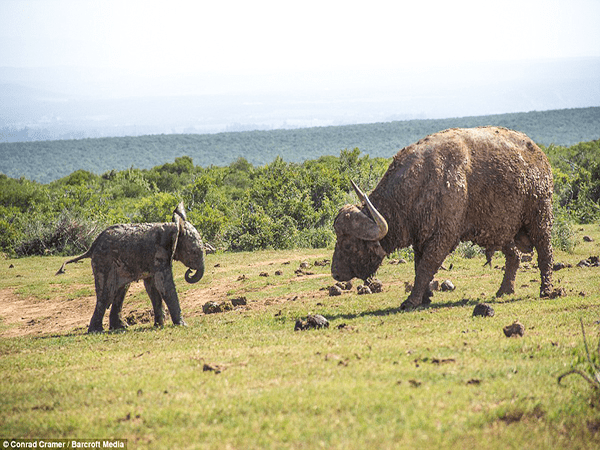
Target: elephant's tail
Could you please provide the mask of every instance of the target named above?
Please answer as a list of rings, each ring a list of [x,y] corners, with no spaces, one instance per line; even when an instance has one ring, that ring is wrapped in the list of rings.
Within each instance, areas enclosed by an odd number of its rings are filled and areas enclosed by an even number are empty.
[[[70,263],[76,262],[82,259],[86,258],[91,257],[93,250],[93,244],[85,253],[72,259],[65,261],[55,275],[65,274],[65,266]]]

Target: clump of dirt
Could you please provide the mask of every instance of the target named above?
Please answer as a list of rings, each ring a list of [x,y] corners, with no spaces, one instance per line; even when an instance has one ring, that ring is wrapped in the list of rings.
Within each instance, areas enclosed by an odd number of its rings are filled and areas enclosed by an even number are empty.
[[[599,267],[600,265],[600,258],[597,256],[590,256],[590,257],[581,261],[576,265],[579,267]]]
[[[337,296],[342,295],[343,291],[337,284],[336,285],[330,286],[328,290],[329,294],[329,296]]]
[[[551,291],[545,298],[552,299],[553,299],[565,296],[566,295],[566,291],[564,288],[560,287]]]
[[[522,337],[524,334],[525,329],[523,325],[518,320],[513,323],[513,324],[503,327],[503,331],[506,337]]]
[[[317,314],[312,315],[308,315],[306,322],[301,319],[296,320],[294,331],[302,331],[311,329],[315,329],[328,328],[329,326],[329,322],[324,316]]]
[[[378,279],[368,279],[366,285],[369,288],[372,293],[381,293],[383,290],[383,283]]]
[[[154,318],[153,311],[149,310],[139,311],[141,310],[132,310],[125,316],[125,320],[128,325],[132,325],[149,323],[153,322]],[[164,314],[168,314],[167,310]]]
[[[455,290],[455,285],[450,280],[447,280],[443,281],[440,287],[443,292],[446,292]]]
[[[492,317],[496,314],[492,307],[487,304],[483,303],[481,303],[475,306],[472,316]]]

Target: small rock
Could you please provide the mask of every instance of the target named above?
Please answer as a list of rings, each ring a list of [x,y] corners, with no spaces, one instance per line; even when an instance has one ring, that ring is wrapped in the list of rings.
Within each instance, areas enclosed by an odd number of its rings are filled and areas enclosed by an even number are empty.
[[[342,282],[338,282],[334,285],[338,286],[341,290],[351,290],[352,288],[352,282],[350,281],[343,281]]]
[[[260,275],[258,276],[265,277],[269,277],[269,274],[266,272],[262,272],[258,274]]]
[[[309,263],[307,262],[309,261],[304,261],[302,262],[301,262],[299,267],[301,268],[299,269],[309,269],[311,267]]]
[[[422,382],[417,380],[411,379],[407,380],[409,381],[410,386],[416,388],[422,385]]]
[[[329,296],[337,296],[342,295],[342,290],[337,284],[330,287],[329,288]]]
[[[243,306],[247,305],[247,298],[242,296],[242,297],[235,298],[231,299],[231,302],[234,307],[239,306]]]
[[[281,276],[283,275],[283,271],[281,270],[276,270],[274,274],[277,276]]]
[[[318,314],[313,314],[315,315],[309,315],[307,318],[307,324],[309,327],[316,328],[327,328],[329,327],[329,323],[327,319],[323,316]]]
[[[11,263],[9,266],[9,269],[11,269],[15,268],[14,264]]]
[[[583,241],[586,242],[593,242],[594,240],[590,236],[586,235],[584,236],[583,237]]]
[[[555,289],[554,289],[548,294],[546,298],[553,299],[561,297],[566,296],[566,291],[564,288],[560,287]]]
[[[216,373],[214,374],[218,374],[222,372],[224,368],[222,366],[214,364],[208,364],[204,363],[203,366],[203,371],[210,371]]]
[[[361,285],[357,287],[358,296],[359,295],[365,295],[372,294],[372,292],[370,288],[368,286],[364,285]]]
[[[381,293],[382,291],[382,287],[383,285],[381,281],[377,279],[371,279],[369,280],[368,280],[366,285],[370,290],[373,293]]]
[[[562,262],[559,262],[553,265],[553,271],[557,271],[562,270],[562,269],[571,267],[571,265],[566,264]]]
[[[320,266],[321,267],[326,266],[330,264],[330,260],[326,259],[322,259],[324,260],[318,260],[314,262],[315,267],[316,266]]]
[[[597,256],[590,256],[590,257],[584,260],[580,261],[577,265],[579,267],[598,267],[600,264],[600,258]]]
[[[453,283],[449,280],[445,280],[441,285],[441,290],[445,292],[447,291],[451,291],[455,290],[455,287]]]
[[[142,311],[134,310],[125,316],[125,320],[128,325],[142,324],[151,322],[153,318],[153,314],[149,311]]]
[[[316,329],[327,328],[329,327],[329,323],[327,319],[321,315],[317,314],[312,315],[308,315],[306,322],[300,319],[296,321],[294,331],[300,331],[312,329]]]
[[[493,317],[495,313],[492,307],[484,303],[480,303],[475,306],[472,316],[474,316]]]
[[[439,281],[437,280],[432,280],[429,284],[429,289],[432,291],[438,291],[440,287]]]
[[[396,265],[405,264],[408,262],[404,259],[393,259],[389,261],[390,266],[391,265]]]
[[[219,313],[223,311],[220,305],[217,303],[213,301],[208,301],[203,305],[202,309],[205,314],[208,314]]]
[[[504,327],[503,331],[506,337],[522,337],[524,334],[524,330],[525,332],[524,326],[518,321],[516,321],[512,324]]]

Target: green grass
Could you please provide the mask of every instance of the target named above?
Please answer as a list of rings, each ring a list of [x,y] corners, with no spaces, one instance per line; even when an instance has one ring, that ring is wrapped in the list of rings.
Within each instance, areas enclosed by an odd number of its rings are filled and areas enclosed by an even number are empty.
[[[331,284],[328,266],[308,269],[317,276],[299,277],[294,273],[300,261],[331,258],[331,250],[311,250],[208,255],[206,276],[196,285],[187,285],[183,280],[184,267],[176,263],[176,281],[188,327],[155,329],[149,324],[132,326],[127,332],[86,335],[80,329],[38,336],[0,338],[0,436],[12,438],[127,438],[129,448],[295,448],[383,449],[390,448],[570,448],[591,449],[600,446],[600,405],[588,384],[574,375],[557,384],[557,376],[569,369],[584,353],[579,321],[582,317],[591,345],[595,350],[599,337],[597,322],[600,318],[600,268],[577,268],[579,260],[599,254],[600,228],[594,224],[578,231],[579,243],[573,254],[556,252],[555,259],[574,266],[554,273],[555,285],[563,287],[568,295],[550,300],[539,300],[539,275],[534,262],[526,264],[517,275],[516,294],[498,300],[493,296],[501,282],[503,259],[498,255],[486,269],[484,256],[466,259],[451,254],[437,279],[451,279],[458,289],[449,293],[435,292],[431,308],[405,313],[396,310],[406,297],[404,282],[412,282],[412,265],[383,265],[378,275],[384,284],[384,293],[358,297],[355,290],[338,297],[329,297],[320,289]],[[47,257],[1,261],[0,288],[52,302],[94,292],[89,261],[68,267],[66,276],[53,277],[63,259]],[[220,314],[202,315],[190,300],[198,291],[207,292],[205,301],[245,295],[252,306]],[[294,332],[294,321],[310,312],[323,314],[331,322],[329,329]],[[518,318],[525,326],[524,338],[506,338],[501,329]],[[473,306],[483,300],[496,310],[493,318],[472,318]],[[127,300],[129,307],[151,308],[144,291]],[[582,242],[584,233],[594,237],[594,242]],[[211,287],[219,292],[211,297]],[[204,370],[205,365],[219,370]]]

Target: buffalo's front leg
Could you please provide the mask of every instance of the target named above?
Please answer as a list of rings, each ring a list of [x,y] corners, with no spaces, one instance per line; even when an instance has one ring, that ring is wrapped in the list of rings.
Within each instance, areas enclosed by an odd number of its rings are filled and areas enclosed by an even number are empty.
[[[435,274],[443,262],[450,249],[435,244],[434,241],[425,246],[423,250],[415,249],[415,279],[413,288],[407,300],[402,303],[401,310],[409,310],[422,305],[430,305],[432,293],[430,289],[430,284]]]
[[[154,314],[154,326],[160,327],[164,326],[164,311],[162,298],[160,293],[155,285],[155,281],[154,277],[150,278],[144,279],[145,288],[151,300],[153,308]]]
[[[156,272],[154,278],[156,288],[166,303],[174,325],[186,325],[181,316],[181,310],[175,285],[171,271],[169,270],[165,271]]]

